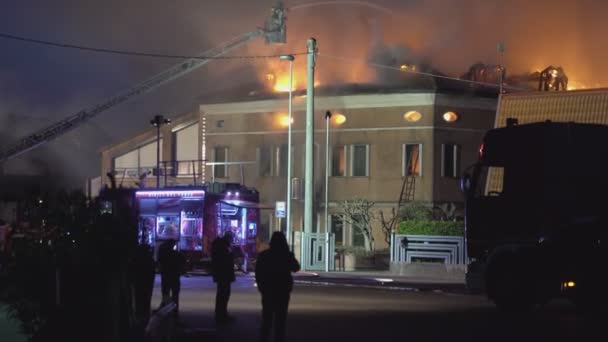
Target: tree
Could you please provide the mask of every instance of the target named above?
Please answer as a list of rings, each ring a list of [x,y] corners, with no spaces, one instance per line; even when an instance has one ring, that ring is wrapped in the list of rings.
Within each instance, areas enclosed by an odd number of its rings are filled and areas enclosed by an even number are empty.
[[[343,214],[344,221],[350,224],[354,229],[358,229],[362,234],[364,238],[366,250],[370,251],[374,251],[374,241],[373,232],[371,224],[376,218],[374,211],[372,209],[376,203],[365,199],[358,198],[351,200],[346,200],[340,203],[339,206]]]
[[[395,227],[395,225],[400,219],[400,215],[397,214],[396,208],[391,208],[391,217],[385,218],[383,210],[379,210],[380,218],[382,229],[386,243],[390,246],[391,235]]]

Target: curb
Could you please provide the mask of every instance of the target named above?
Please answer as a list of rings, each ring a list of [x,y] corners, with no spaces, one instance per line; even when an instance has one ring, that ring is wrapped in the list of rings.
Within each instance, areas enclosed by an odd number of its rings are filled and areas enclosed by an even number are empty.
[[[384,290],[410,292],[427,292],[438,293],[461,294],[467,294],[465,288],[459,289],[446,289],[439,286],[429,286],[429,284],[425,284],[421,286],[412,285],[412,284],[380,282],[377,284],[370,284],[347,282],[320,280],[308,280],[294,279],[294,283],[297,284],[319,286],[332,286],[341,287],[362,288]]]

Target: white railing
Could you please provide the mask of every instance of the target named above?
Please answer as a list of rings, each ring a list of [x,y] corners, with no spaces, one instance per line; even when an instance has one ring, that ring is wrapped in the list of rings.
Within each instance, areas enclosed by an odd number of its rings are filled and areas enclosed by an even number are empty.
[[[463,236],[442,236],[420,235],[392,234],[391,239],[391,263],[409,263],[417,259],[438,259],[447,264],[467,264],[466,248]]]

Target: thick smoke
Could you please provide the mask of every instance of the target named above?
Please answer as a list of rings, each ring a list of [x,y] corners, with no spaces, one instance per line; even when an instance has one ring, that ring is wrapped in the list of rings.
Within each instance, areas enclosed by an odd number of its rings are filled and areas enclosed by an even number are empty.
[[[259,38],[230,54],[272,54],[304,52],[308,37],[317,37],[320,52],[316,77],[323,84],[350,83],[370,83],[391,84],[399,80],[392,70],[381,70],[356,61],[364,61],[397,67],[401,64],[425,65],[427,69],[453,76],[461,75],[475,62],[494,64],[500,62],[496,45],[502,40],[506,47],[503,62],[510,74],[526,73],[542,69],[551,64],[564,67],[572,83],[589,87],[608,86],[608,65],[604,59],[608,45],[602,34],[608,31],[608,23],[603,17],[608,11],[608,3],[601,0],[560,1],[556,0],[408,0],[376,0],[364,6],[361,1],[341,1],[340,5],[297,7],[314,1],[287,1],[288,13],[288,43],[282,46],[268,46]],[[186,0],[171,2],[156,0],[110,0],[99,2],[30,0],[14,1],[0,12],[0,32],[70,43],[127,50],[177,54],[195,54],[262,25],[274,0],[255,1],[241,0],[210,1]],[[90,106],[178,62],[171,60],[118,56],[46,47],[0,39],[3,52],[0,56],[0,111],[2,143]],[[194,110],[205,95],[219,92],[227,98],[242,94],[243,89],[253,90],[264,82],[264,75],[269,71],[286,71],[289,64],[275,60],[250,60],[214,61],[200,70],[155,91],[114,108],[83,127],[46,146],[19,158],[25,165],[21,169],[41,169],[38,156],[47,157],[43,169],[61,170],[71,184],[80,184],[83,178],[99,174],[99,149],[148,128],[148,121],[155,113],[171,116]],[[295,63],[297,87],[304,87],[305,56],[297,56]],[[13,127],[7,123],[8,113],[13,113],[17,119]]]

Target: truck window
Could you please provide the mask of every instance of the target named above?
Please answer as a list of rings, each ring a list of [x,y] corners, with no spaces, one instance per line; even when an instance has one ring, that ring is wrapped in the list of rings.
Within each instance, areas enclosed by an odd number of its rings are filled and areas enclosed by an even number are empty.
[[[504,181],[504,167],[482,165],[479,168],[479,175],[476,182],[475,187],[475,197],[479,197],[498,196],[502,195],[503,191]]]

